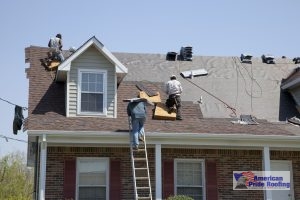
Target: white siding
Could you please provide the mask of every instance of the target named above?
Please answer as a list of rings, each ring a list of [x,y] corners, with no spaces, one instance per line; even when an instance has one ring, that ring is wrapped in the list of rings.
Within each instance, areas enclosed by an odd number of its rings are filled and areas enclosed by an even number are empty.
[[[85,52],[72,62],[70,71],[69,86],[69,91],[67,91],[69,94],[69,98],[68,102],[69,104],[69,108],[68,112],[70,117],[74,117],[77,116],[77,110],[78,78],[78,69],[97,69],[106,70],[107,72],[107,117],[114,117],[115,106],[115,70],[115,66],[106,59],[95,47],[92,46],[85,51]]]

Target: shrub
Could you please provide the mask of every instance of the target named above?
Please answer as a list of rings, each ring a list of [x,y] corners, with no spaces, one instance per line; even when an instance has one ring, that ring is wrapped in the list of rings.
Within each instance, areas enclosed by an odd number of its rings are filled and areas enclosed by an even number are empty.
[[[194,200],[194,199],[188,196],[182,195],[176,195],[174,196],[168,197],[167,200]]]

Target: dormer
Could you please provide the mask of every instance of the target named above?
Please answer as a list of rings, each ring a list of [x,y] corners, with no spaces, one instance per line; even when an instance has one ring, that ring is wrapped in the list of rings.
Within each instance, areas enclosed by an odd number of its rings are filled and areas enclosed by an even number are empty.
[[[66,87],[65,91],[66,117],[99,117],[116,118],[117,112],[117,87],[128,72],[128,70],[96,37],[92,37],[79,48],[69,57],[60,64],[57,70],[55,82],[65,82]]]

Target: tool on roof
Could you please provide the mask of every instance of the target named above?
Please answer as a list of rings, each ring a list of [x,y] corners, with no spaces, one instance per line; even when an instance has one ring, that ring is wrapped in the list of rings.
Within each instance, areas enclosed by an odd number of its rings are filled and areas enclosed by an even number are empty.
[[[207,70],[203,69],[197,69],[195,70],[190,70],[181,72],[180,75],[185,78],[192,78],[198,76],[204,76],[208,74]]]

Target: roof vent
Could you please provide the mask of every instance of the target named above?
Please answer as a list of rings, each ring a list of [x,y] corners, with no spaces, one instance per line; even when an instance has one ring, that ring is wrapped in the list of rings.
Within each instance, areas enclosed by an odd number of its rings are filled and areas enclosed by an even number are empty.
[[[262,58],[262,62],[268,64],[275,64],[274,56],[267,54],[269,55],[264,55],[264,54],[260,57]]]
[[[252,63],[251,58],[252,60],[252,55],[248,54],[241,54],[241,57],[240,58],[242,63],[250,63],[251,64]]]
[[[181,47],[180,54],[180,56],[181,60],[186,61],[192,61],[192,47],[190,46],[184,46],[186,47]]]
[[[168,52],[166,56],[166,60],[171,61],[175,61],[177,56],[177,53],[175,52]]]
[[[300,62],[300,57],[296,57],[292,60],[296,63],[294,64],[299,64]]]

